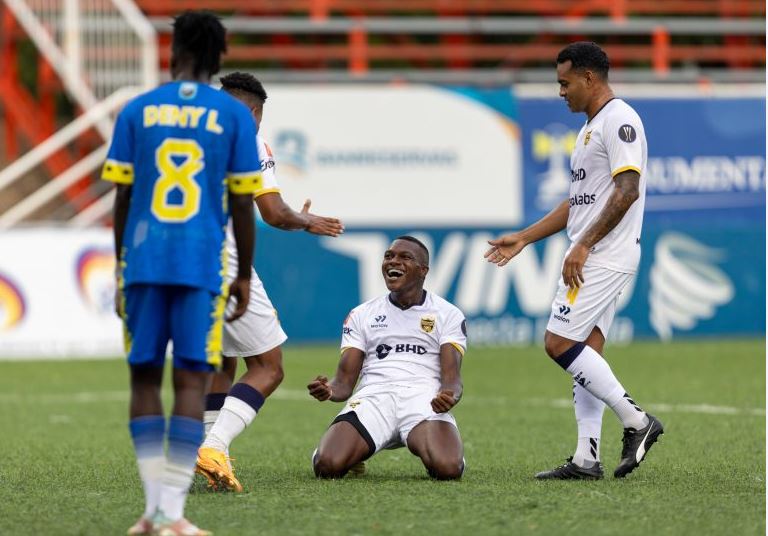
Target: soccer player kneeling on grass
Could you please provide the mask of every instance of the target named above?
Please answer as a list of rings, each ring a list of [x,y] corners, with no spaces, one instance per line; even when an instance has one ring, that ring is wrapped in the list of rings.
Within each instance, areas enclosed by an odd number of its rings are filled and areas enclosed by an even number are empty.
[[[321,478],[340,478],[380,450],[406,447],[422,460],[430,477],[443,480],[460,479],[464,470],[463,446],[455,420],[450,411],[460,400],[463,388],[460,373],[461,360],[466,348],[466,323],[461,310],[422,287],[429,268],[429,255],[426,247],[414,237],[402,236],[396,239],[384,254],[382,273],[389,293],[364,303],[352,310],[344,322],[341,347],[342,354],[335,377],[330,380],[320,375],[307,385],[310,395],[320,401],[348,402],[324,435],[312,457],[315,474]]]

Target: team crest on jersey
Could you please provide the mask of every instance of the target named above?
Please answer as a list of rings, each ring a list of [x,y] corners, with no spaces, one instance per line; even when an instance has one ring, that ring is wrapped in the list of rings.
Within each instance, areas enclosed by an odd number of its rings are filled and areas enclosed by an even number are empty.
[[[351,409],[355,409],[356,407],[360,405],[361,402],[358,400],[354,400],[356,401],[352,401],[348,404]]]
[[[436,321],[435,315],[426,315],[421,317],[420,321],[420,325],[422,330],[427,333],[431,333],[434,329]]]
[[[592,132],[593,131],[590,130],[586,131],[584,139],[584,146],[586,146],[589,142],[591,138],[591,134]]]

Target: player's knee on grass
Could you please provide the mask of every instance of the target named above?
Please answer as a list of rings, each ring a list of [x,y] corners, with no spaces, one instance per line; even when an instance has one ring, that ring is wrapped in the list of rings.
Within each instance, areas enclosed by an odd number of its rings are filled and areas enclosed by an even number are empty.
[[[432,460],[429,465],[425,464],[428,474],[433,478],[440,480],[455,480],[461,478],[464,467],[464,463],[462,457],[457,459],[452,459]]]
[[[320,451],[313,460],[313,466],[316,477],[331,479],[344,477],[349,470],[350,466],[347,462],[339,456],[325,451]]]

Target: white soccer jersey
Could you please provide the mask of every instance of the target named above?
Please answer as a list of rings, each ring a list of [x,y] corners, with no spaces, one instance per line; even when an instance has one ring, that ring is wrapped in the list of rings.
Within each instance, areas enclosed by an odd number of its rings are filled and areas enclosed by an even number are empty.
[[[275,171],[276,166],[272,152],[269,146],[258,134],[256,138],[261,167],[262,179],[261,185],[254,194],[254,199],[262,195],[269,193],[279,193],[280,190]],[[227,274],[229,279],[234,279],[237,272],[238,257],[232,224],[230,220],[227,229],[226,241],[227,261]]]
[[[634,109],[620,99],[612,99],[580,130],[571,159],[571,177],[567,234],[573,245],[578,242],[600,214],[614,189],[613,177],[626,170],[636,170],[640,175],[639,196],[615,228],[594,246],[587,260],[588,264],[626,273],[636,272],[640,257],[640,244],[646,185],[647,144],[642,121]]]
[[[463,356],[466,348],[466,324],[464,316],[458,308],[433,293],[426,291],[424,302],[404,310],[393,303],[388,294],[368,301],[353,309],[344,322],[341,346],[342,350],[349,347],[357,348],[365,353],[360,379],[355,392],[374,384],[411,386],[422,385],[436,390],[440,384],[440,346],[448,343],[454,345]]]

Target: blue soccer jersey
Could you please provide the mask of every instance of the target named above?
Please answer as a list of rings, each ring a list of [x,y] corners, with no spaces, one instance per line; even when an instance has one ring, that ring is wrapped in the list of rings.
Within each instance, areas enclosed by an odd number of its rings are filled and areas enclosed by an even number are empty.
[[[255,141],[256,125],[247,108],[229,95],[203,84],[185,81],[168,83],[131,101],[118,116],[111,145],[102,175],[103,180],[132,185],[130,206],[123,238],[122,258],[124,285],[140,283],[193,286],[221,293],[226,259],[224,251],[226,226],[229,214],[228,191],[238,194],[254,193],[261,187],[260,161]]]

